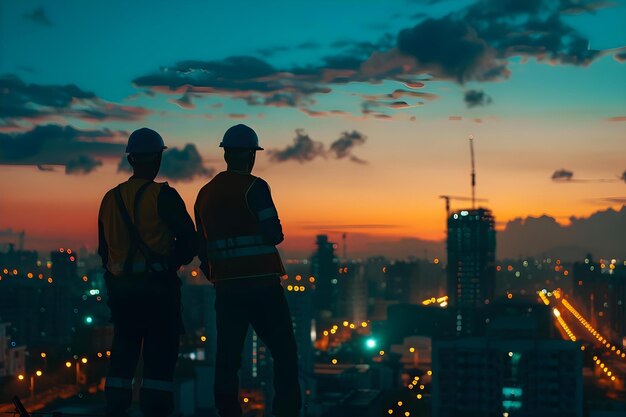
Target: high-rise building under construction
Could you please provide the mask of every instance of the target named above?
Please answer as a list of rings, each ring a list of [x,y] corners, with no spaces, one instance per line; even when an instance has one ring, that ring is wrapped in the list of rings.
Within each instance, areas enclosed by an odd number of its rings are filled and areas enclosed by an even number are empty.
[[[448,264],[447,269],[447,283],[449,299],[449,306],[456,312],[456,334],[461,335],[475,334],[482,327],[481,318],[481,310],[493,299],[495,284],[495,220],[490,210],[482,208],[476,209],[453,211],[448,218],[447,249]]]

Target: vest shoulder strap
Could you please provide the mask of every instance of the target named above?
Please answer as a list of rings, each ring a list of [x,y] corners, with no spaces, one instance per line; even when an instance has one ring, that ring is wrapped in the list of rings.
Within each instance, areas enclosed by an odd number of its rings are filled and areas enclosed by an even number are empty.
[[[138,190],[135,196],[134,203],[134,216],[135,222],[132,221],[121,195],[120,186],[115,188],[115,197],[118,208],[128,232],[132,240],[129,249],[127,257],[124,263],[124,273],[128,274],[132,273],[132,261],[137,250],[141,251],[146,261],[147,268],[155,272],[162,272],[156,270],[153,264],[156,261],[160,263],[164,270],[168,269],[157,260],[161,257],[149,247],[143,240],[136,226],[136,223],[138,219],[139,203],[144,192],[151,183],[146,181]]]

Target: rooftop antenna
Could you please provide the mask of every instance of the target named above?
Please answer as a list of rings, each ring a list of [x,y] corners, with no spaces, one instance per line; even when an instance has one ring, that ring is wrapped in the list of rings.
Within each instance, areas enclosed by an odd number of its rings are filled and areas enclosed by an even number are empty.
[[[472,198],[472,209],[475,209],[475,175],[475,162],[474,153],[473,142],[474,136],[470,134],[469,139],[470,146],[471,160],[471,176]]]

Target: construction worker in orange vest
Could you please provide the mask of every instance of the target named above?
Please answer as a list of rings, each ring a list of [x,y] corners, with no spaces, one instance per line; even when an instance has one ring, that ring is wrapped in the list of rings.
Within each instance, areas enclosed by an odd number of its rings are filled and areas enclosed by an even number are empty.
[[[215,403],[221,417],[241,417],[242,411],[238,390],[238,373],[241,363],[243,345],[250,324],[270,350],[274,361],[274,386],[273,415],[280,417],[294,417],[299,415],[301,397],[298,376],[297,349],[289,309],[280,280],[285,271],[276,247],[284,238],[279,218],[267,183],[261,178],[251,175],[257,151],[264,150],[259,146],[257,134],[250,127],[240,124],[227,130],[220,145],[223,149],[227,170],[218,174],[199,191],[195,206],[195,216],[199,239],[199,255],[202,271],[214,285],[216,290],[217,351],[214,389]]]
[[[160,168],[164,144],[162,137],[153,130],[143,127],[130,135],[126,151],[134,173],[128,180],[107,192],[102,201],[99,214],[99,251],[105,270],[108,299],[114,329],[109,372],[105,383],[106,415],[112,417],[126,416],[132,401],[132,383],[139,357],[143,356],[144,366],[141,393],[141,408],[145,417],[164,417],[173,413],[173,376],[178,354],[180,335],[183,331],[181,316],[180,281],[177,272],[181,265],[190,263],[196,253],[196,239],[194,225],[179,194],[166,183],[153,182]]]

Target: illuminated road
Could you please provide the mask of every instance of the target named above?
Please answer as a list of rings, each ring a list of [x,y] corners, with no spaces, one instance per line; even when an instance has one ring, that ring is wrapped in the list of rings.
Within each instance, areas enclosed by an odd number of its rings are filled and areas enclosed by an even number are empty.
[[[564,339],[574,341],[584,341],[593,348],[594,375],[596,376],[598,384],[604,386],[611,391],[624,391],[624,383],[626,376],[626,352],[610,341],[595,328],[591,324],[570,301],[566,299],[562,291],[558,289],[552,292],[539,291],[538,296],[545,305],[552,306],[552,311],[556,320],[555,324]],[[585,350],[587,346],[583,345],[580,350]]]

